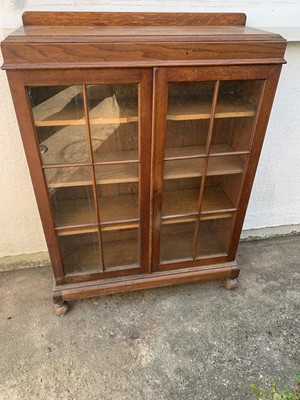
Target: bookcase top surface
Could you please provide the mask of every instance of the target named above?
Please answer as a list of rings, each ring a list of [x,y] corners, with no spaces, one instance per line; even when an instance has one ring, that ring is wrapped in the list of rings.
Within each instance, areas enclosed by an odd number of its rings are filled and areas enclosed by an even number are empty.
[[[4,69],[41,68],[58,68],[104,66],[119,66],[121,61],[122,66],[203,65],[210,63],[226,64],[231,63],[260,63],[282,63],[286,42],[280,35],[245,26],[247,16],[242,13],[122,13],[52,12],[25,12],[23,16],[23,26],[10,34],[1,44],[4,61]]]
[[[166,40],[179,41],[194,41],[198,42],[223,41],[274,41],[283,40],[279,35],[248,27],[242,26],[116,26],[24,26],[13,32],[6,40],[16,42],[87,42],[126,41],[146,41],[162,41]]]

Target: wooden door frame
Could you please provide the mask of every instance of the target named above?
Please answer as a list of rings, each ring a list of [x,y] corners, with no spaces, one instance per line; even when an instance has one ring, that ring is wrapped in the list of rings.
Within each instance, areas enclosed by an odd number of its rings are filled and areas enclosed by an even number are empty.
[[[152,271],[163,271],[180,268],[186,268],[234,261],[247,207],[264,138],[282,65],[251,65],[247,66],[180,67],[163,67],[157,69],[154,82],[154,98],[153,102],[155,113],[153,123],[153,153],[152,157],[153,171],[152,181],[153,189],[153,215],[152,222],[153,226],[152,247]],[[227,256],[205,257],[192,260],[160,263],[160,233],[161,225],[164,152],[166,137],[166,123],[168,88],[168,83],[174,82],[213,81],[223,81],[225,80],[265,80],[260,102],[256,117],[252,145],[248,161],[244,171],[237,210],[234,216],[230,236]]]
[[[151,125],[152,111],[152,68],[119,68],[99,69],[93,68],[91,69],[39,70],[13,70],[7,71],[8,78],[28,165],[45,236],[52,265],[56,285],[129,275],[150,272],[150,254],[149,245],[150,233],[149,229],[150,219],[150,182],[151,160],[151,137],[152,129]],[[26,88],[32,86],[59,86],[101,84],[122,84],[139,83],[139,122],[140,192],[139,204],[140,212],[140,235],[139,240],[140,268],[125,269],[121,271],[115,271],[74,276],[64,276],[63,264],[58,241],[45,178],[42,167],[41,155],[30,103]]]

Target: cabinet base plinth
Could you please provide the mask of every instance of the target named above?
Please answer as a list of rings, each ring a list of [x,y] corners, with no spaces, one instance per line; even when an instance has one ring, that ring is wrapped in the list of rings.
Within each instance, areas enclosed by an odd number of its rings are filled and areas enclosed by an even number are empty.
[[[207,267],[182,269],[174,271],[154,272],[150,274],[145,274],[125,277],[114,279],[105,279],[92,281],[88,281],[69,284],[65,284],[54,286],[53,293],[53,298],[59,298],[60,302],[55,302],[60,313],[59,309],[64,302],[73,300],[123,292],[141,290],[151,288],[167,286],[204,280],[222,279],[227,278],[233,280],[239,275],[239,269],[235,262],[226,262],[228,263],[219,264]],[[63,313],[57,315],[63,315]]]

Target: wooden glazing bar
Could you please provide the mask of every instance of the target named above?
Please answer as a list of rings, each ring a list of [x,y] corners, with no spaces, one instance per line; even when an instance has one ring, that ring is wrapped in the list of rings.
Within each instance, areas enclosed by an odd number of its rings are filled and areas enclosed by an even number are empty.
[[[109,165],[126,164],[130,164],[134,163],[138,164],[140,161],[138,159],[134,159],[132,160],[125,160],[107,161],[99,161],[93,162],[93,165]]]
[[[93,226],[95,227],[77,228],[73,228],[71,229],[67,228],[67,229],[65,228],[61,230],[57,230],[57,233],[59,237],[76,235],[80,235],[90,233],[98,233],[98,226]]]
[[[167,161],[189,159],[198,158],[203,158],[207,156],[206,150],[206,146],[188,146],[186,147],[170,148],[166,148],[164,161]],[[239,151],[235,151],[230,145],[226,144],[218,144],[214,145],[212,144],[210,148],[210,152],[209,156],[214,157],[220,156],[235,155],[241,155],[248,154],[251,152],[247,150]]]
[[[67,230],[84,228],[88,228],[97,227],[97,224],[89,223],[91,224],[77,224],[62,226],[56,226],[55,229],[57,231]]]
[[[130,229],[139,228],[140,226],[139,222],[137,223],[125,223],[121,225],[115,226],[117,225],[109,225],[101,226],[101,231],[104,232],[111,231],[122,230],[126,230]]]
[[[100,264],[103,271],[105,267],[104,262],[103,245],[101,232],[100,225],[100,216],[98,198],[96,177],[94,164],[92,167],[93,193],[95,207],[96,215],[98,225],[97,229],[100,248],[100,253],[99,251],[100,259]],[[94,162],[93,151],[90,126],[89,121],[89,115],[88,102],[86,85],[82,85],[83,98],[84,102],[84,108],[86,123],[86,129],[89,148],[90,158],[92,163]]]
[[[75,235],[93,232],[98,232],[98,224],[82,224],[78,225],[60,226],[55,228],[58,235],[61,236]],[[103,232],[104,231],[122,230],[125,229],[135,228],[139,227],[140,219],[131,219],[127,220],[108,221],[100,225]]]
[[[232,213],[236,211],[238,209],[234,208],[231,208],[233,209],[215,210],[201,213],[200,218],[200,220],[213,219],[221,218],[225,218],[224,215],[228,215],[232,216]],[[186,222],[187,220],[178,221],[181,219],[194,217],[195,218],[193,219],[188,219],[194,221],[195,219],[198,215],[198,213],[188,213],[186,214],[180,214],[176,215],[164,216],[162,218],[163,223],[168,223],[170,224],[180,222]]]
[[[122,220],[110,221],[103,222],[102,221],[101,226],[105,227],[103,226],[110,225],[116,225],[120,224],[129,223],[139,222],[141,220],[138,218],[134,218],[136,219],[126,219]]]
[[[42,168],[45,169],[58,168],[75,167],[86,167],[90,166],[90,168],[93,164],[90,162],[84,162],[80,163],[74,163],[56,164],[48,164],[42,165]]]
[[[227,209],[210,210],[208,211],[201,211],[200,214],[200,218],[201,220],[203,215],[204,216],[211,214],[216,214],[228,212],[234,212],[238,209],[234,207],[231,208]]]
[[[97,225],[93,227],[87,227],[83,229],[82,227],[69,229],[70,228],[65,228],[61,230],[57,230],[58,236],[64,236],[79,235],[89,233],[98,233],[99,230]],[[135,228],[139,228],[140,223],[123,223],[125,224],[115,225],[109,225],[101,226],[101,232],[113,231],[120,230],[126,230]]]
[[[206,157],[205,164],[203,172],[203,177],[202,177],[198,203],[198,216],[197,220],[195,224],[194,236],[193,245],[193,251],[192,258],[195,259],[196,250],[198,237],[199,233],[200,217],[202,203],[204,192],[205,187],[206,175],[208,168],[209,157]],[[211,116],[210,118],[208,134],[206,146],[206,153],[209,154],[210,150],[213,133],[214,121],[215,114],[217,106],[218,97],[219,91],[220,81],[218,80],[215,84],[212,104],[211,111]]]
[[[209,157],[216,157],[227,156],[242,155],[246,155],[250,154],[250,151],[246,150],[244,151],[235,151],[225,152],[215,153],[211,153],[210,152]]]
[[[185,213],[177,214],[162,216],[162,220],[167,220],[175,218],[185,217],[192,216],[197,216],[198,214],[198,212],[191,212],[189,213]]]
[[[109,165],[122,164],[126,164],[139,163],[139,160],[135,160],[113,161],[99,161],[91,163],[90,162],[76,163],[55,164],[46,164],[41,167],[44,169],[56,168],[75,167],[81,167],[97,165]]]

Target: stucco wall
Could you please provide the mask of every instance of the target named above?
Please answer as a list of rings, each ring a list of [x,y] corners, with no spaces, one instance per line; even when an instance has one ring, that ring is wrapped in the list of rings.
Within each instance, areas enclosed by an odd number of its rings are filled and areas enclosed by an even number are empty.
[[[300,42],[289,42],[286,57],[288,64],[284,66],[269,126],[245,223],[244,229],[252,229],[295,225],[300,223],[300,120],[299,116],[300,104]],[[0,76],[0,244],[0,256],[46,251],[46,247],[18,129],[5,73],[1,71]],[[178,0],[165,0],[162,7],[161,1],[153,0],[150,7],[149,2],[142,0],[129,1],[113,0],[109,2],[88,0],[39,1],[29,0],[1,0],[0,5],[0,38],[4,37],[12,29],[21,25],[21,13],[26,10],[81,10],[176,11],[242,11],[248,13],[248,26],[263,27],[287,33],[288,39],[296,40],[300,39],[297,15],[300,16],[300,6],[298,1],[243,1],[235,2],[209,1],[195,2],[191,0],[183,3]]]

